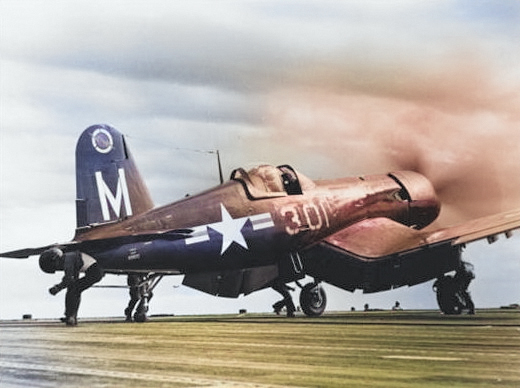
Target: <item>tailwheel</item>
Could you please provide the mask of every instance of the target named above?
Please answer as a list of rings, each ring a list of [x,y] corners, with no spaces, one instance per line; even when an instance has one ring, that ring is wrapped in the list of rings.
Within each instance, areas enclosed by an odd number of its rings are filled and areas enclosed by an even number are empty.
[[[433,288],[436,293],[437,300],[440,310],[447,315],[460,315],[466,306],[459,292],[459,288],[456,279],[451,276],[447,275],[440,278],[434,283]]]
[[[317,283],[309,283],[302,287],[300,294],[300,305],[303,311],[306,315],[310,317],[314,317],[322,315],[325,310],[327,301],[326,294],[323,288]]]
[[[165,275],[159,274],[148,274],[143,282],[139,285],[140,289],[140,298],[135,312],[133,317],[135,322],[141,323],[145,322],[149,319],[147,315],[149,308],[149,303],[153,296],[153,291],[163,277]]]
[[[145,313],[135,313],[134,316],[134,321],[140,323],[146,322],[147,320],[147,314]]]
[[[141,323],[147,321],[147,318],[148,306],[146,297],[143,297],[140,302],[133,317],[135,322]]]

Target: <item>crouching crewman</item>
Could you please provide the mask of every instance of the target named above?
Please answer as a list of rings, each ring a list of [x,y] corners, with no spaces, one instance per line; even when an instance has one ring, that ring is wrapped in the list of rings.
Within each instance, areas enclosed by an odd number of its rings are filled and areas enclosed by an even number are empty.
[[[81,299],[81,293],[93,285],[101,280],[104,274],[94,258],[84,253],[77,251],[63,253],[60,249],[52,248],[42,253],[39,260],[40,268],[47,273],[53,273],[58,270],[64,270],[64,276],[62,281],[49,289],[50,294],[55,295],[65,288],[67,288],[65,300],[65,318],[63,319],[68,326],[73,326],[77,325],[77,314]],[[80,272],[84,273],[83,277],[79,277]]]

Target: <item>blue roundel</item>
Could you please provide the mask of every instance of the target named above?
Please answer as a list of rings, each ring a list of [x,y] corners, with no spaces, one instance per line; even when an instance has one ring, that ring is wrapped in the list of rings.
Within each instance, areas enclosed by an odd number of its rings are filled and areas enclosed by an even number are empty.
[[[92,144],[95,149],[100,153],[105,154],[109,153],[112,149],[114,144],[112,136],[108,130],[101,128],[97,128],[92,134]]]

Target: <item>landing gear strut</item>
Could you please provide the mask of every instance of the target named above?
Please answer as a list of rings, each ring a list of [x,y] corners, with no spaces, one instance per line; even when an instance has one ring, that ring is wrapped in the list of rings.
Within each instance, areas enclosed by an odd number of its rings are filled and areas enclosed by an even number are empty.
[[[300,305],[303,311],[306,315],[310,317],[314,317],[322,315],[325,310],[327,301],[326,294],[324,290],[319,283],[320,282],[315,282],[304,285],[300,293]]]
[[[133,320],[136,322],[145,322],[147,319],[148,305],[153,295],[153,290],[162,279],[163,275],[151,273],[153,274],[139,275],[129,275],[129,283],[131,299],[128,306],[125,310],[126,320],[131,322],[132,318],[132,313],[133,307],[137,304],[136,310],[133,316]],[[138,281],[131,285],[131,276],[134,276]]]
[[[447,315],[460,315],[464,310],[468,310],[468,314],[474,314],[474,304],[468,291],[468,286],[474,277],[473,266],[469,263],[461,261],[454,276],[449,275],[445,275],[437,279],[433,286],[433,290],[436,292],[437,300],[440,310]]]

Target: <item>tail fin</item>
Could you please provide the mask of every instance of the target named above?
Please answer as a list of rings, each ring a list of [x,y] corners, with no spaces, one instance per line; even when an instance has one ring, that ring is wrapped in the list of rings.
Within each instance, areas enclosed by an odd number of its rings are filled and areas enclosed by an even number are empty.
[[[120,219],[141,213],[153,208],[153,202],[125,142],[124,136],[115,129],[107,125],[95,125],[86,129],[79,138],[76,148],[76,177],[77,197],[76,201],[77,221],[78,228],[90,225],[104,223]]]

